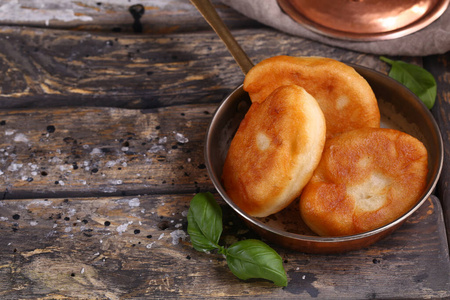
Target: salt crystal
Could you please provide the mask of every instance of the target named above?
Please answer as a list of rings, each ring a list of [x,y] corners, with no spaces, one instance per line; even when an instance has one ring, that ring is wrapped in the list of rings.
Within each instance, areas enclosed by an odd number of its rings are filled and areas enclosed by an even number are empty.
[[[132,207],[136,207],[140,206],[140,202],[139,198],[134,198],[129,201],[129,206]]]
[[[76,209],[74,208],[72,208],[67,211],[67,215],[70,217],[74,216],[76,213]]]
[[[67,233],[72,231],[72,228],[70,227],[67,227],[63,230]]]
[[[0,217],[0,221],[6,221],[9,219],[6,217],[2,217],[4,216]]]
[[[165,150],[164,146],[160,145],[154,145],[147,151],[151,153],[156,153],[160,151],[164,151]]]
[[[12,172],[19,170],[21,167],[22,169],[23,164],[20,164],[12,163],[7,169]]]
[[[125,152],[129,150],[129,147],[123,147],[122,146],[121,151],[123,151]]]
[[[13,135],[15,132],[15,130],[10,129],[6,129],[8,130],[5,130],[5,135]]]
[[[190,142],[189,141],[189,139],[184,136],[184,135],[180,133],[175,133],[174,131],[175,135],[175,140],[176,138],[177,142],[185,144],[184,143]]]
[[[52,157],[50,161],[51,162],[56,164],[61,163],[63,162],[61,158],[57,157]]]
[[[28,142],[28,138],[22,133],[19,133],[15,135],[14,140],[16,142],[22,142],[26,143]]]
[[[127,223],[123,223],[125,224],[119,225],[116,229],[116,231],[120,234],[121,234],[127,230],[128,225],[132,224],[133,222],[134,221],[130,221]]]
[[[151,243],[146,245],[147,250],[148,249],[152,248],[152,246],[156,243],[154,242]]]
[[[90,155],[95,155],[102,154],[102,151],[98,148],[93,148],[91,152],[90,151]]]
[[[163,137],[159,139],[158,142],[159,144],[163,144],[167,143],[167,137]]]
[[[116,161],[108,161],[105,165],[105,167],[111,168],[112,167],[116,164]]]
[[[84,270],[86,269],[82,268],[80,273],[82,274],[86,271]]]
[[[158,240],[161,240],[164,236],[166,234],[162,233],[159,237]]]
[[[187,235],[183,230],[178,229],[170,233],[170,234],[172,238],[172,243],[173,245],[177,245],[178,244],[180,239],[183,241],[186,239]]]
[[[30,225],[33,226],[35,226],[39,223],[36,221],[30,221]]]

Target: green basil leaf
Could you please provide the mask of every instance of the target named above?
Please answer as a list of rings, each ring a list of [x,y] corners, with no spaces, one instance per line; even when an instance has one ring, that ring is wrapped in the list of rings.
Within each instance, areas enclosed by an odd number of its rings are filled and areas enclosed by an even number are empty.
[[[272,281],[279,286],[287,286],[287,277],[283,266],[282,259],[276,251],[263,242],[255,239],[249,239],[233,243],[226,251],[226,257],[228,265],[232,272],[234,274],[240,279],[244,280],[252,278],[262,278]]]
[[[209,193],[199,193],[191,200],[187,218],[188,220],[188,226],[187,230],[190,237],[191,242],[196,250],[201,251],[209,251],[217,248],[221,248],[218,244],[222,231],[222,212],[220,207],[216,202],[213,195]]]
[[[437,85],[435,79],[432,74],[423,68],[419,66],[411,64],[401,61],[394,61],[382,56],[380,59],[385,62],[391,65],[391,69],[389,73],[390,77],[398,81],[404,85],[420,98],[425,105],[426,105],[428,109],[431,109],[434,105],[437,93]]]

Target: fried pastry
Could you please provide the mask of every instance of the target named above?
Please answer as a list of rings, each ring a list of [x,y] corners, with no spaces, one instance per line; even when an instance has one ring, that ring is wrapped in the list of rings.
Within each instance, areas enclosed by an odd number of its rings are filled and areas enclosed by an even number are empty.
[[[427,150],[419,140],[405,133],[393,129],[371,128],[364,128],[346,132],[334,138],[327,140],[321,160],[310,181],[305,187],[300,198],[300,212],[304,221],[313,231],[322,236],[344,236],[358,234],[378,228],[395,220],[411,209],[419,200],[426,186],[427,166]]]
[[[326,128],[324,116],[316,100],[302,88],[294,85],[280,87],[274,90],[264,102],[258,103],[253,103],[239,127],[230,145],[224,165],[222,178],[225,189],[228,195],[242,210],[255,217],[264,217],[279,211],[288,205],[300,195],[302,189],[310,179],[320,159],[325,142]]]
[[[361,76],[351,67],[334,59],[319,57],[304,57],[276,56],[264,60],[255,65],[246,75],[243,88],[248,92],[253,103],[263,102],[271,92],[280,86],[294,84],[302,87],[317,100],[325,116],[327,129],[327,138],[334,136],[338,133],[362,127],[380,127],[380,114],[376,98],[371,88],[365,79]]]

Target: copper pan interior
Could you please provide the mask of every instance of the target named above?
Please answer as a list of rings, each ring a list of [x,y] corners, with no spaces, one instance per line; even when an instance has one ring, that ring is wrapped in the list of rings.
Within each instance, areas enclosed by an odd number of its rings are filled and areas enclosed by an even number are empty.
[[[423,204],[433,191],[440,175],[443,163],[443,144],[439,129],[429,110],[415,95],[402,85],[385,75],[367,68],[349,64],[366,79],[371,86],[377,98],[381,114],[381,127],[398,129],[411,135],[422,141],[428,150],[429,169],[426,189],[419,201],[409,212],[393,222],[380,228],[358,235],[339,237],[320,237],[311,232],[302,221],[297,209],[298,205],[296,201],[281,212],[265,218],[253,218],[236,206],[228,196],[222,185],[221,180],[222,169],[230,143],[240,123],[251,104],[248,94],[243,90],[242,85],[238,87],[226,98],[221,103],[215,113],[208,129],[205,147],[205,160],[209,175],[216,189],[226,202],[243,218],[247,225],[255,231],[262,237],[278,245],[303,252],[312,253],[334,253],[354,250],[366,247],[389,234],[396,229],[415,211]]]

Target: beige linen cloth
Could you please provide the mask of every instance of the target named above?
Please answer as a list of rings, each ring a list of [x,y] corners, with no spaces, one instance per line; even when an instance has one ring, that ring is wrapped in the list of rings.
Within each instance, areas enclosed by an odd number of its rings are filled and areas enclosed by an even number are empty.
[[[351,50],[379,55],[394,55],[417,56],[423,56],[435,54],[442,54],[450,51],[450,10],[449,8],[443,13],[439,19],[423,29],[407,36],[391,40],[363,42],[364,41],[349,41],[331,38],[315,33],[297,23],[281,10],[276,0],[220,0],[225,4],[246,16],[267,25],[289,34],[316,41],[329,45],[344,48]]]

